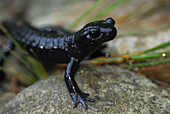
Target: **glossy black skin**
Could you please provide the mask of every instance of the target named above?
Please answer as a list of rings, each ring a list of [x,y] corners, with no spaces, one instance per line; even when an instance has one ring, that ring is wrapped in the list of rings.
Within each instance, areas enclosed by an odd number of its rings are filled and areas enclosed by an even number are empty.
[[[74,102],[72,107],[76,107],[78,103],[80,103],[84,106],[85,110],[87,107],[85,103],[85,101],[94,101],[86,96],[90,95],[89,94],[83,93],[79,88],[75,80],[74,79],[75,74],[77,71],[79,67],[79,63],[87,56],[91,54],[95,51],[102,46],[103,43],[114,39],[117,33],[115,26],[114,28],[115,22],[112,18],[107,18],[109,19],[89,23],[83,27],[83,28],[78,31],[74,33],[70,33],[64,30],[57,27],[55,27],[49,26],[38,29],[35,28],[26,23],[16,19],[8,21],[3,23],[4,26],[19,43],[27,50],[31,48],[34,50],[38,57],[41,61],[48,61],[54,63],[68,63],[67,68],[66,66],[65,76],[64,76],[67,87],[72,98]],[[12,41],[10,46],[11,48],[13,44]]]

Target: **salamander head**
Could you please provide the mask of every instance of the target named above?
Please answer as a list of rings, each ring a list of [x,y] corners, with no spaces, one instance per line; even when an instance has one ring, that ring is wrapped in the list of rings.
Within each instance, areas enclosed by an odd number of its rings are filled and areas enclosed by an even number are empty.
[[[115,27],[114,28],[115,22],[112,18],[108,18],[108,19],[101,21],[97,21],[89,23],[86,25],[81,29],[81,34],[82,32],[83,38],[84,38],[90,41],[91,42],[98,42],[102,43],[113,39],[116,37],[117,33],[117,31]]]

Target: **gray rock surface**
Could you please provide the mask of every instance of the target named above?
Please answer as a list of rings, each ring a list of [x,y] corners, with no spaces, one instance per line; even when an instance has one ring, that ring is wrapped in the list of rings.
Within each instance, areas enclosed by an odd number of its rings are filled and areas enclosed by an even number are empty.
[[[24,90],[4,106],[0,110],[0,114],[23,113],[55,113],[59,112],[64,113],[83,113],[87,112],[92,113],[96,112],[103,113],[163,113],[170,113],[170,97],[168,91],[162,89],[158,86],[147,79],[143,76],[139,76],[130,71],[126,70],[114,66],[107,65],[103,66],[85,66],[80,69],[76,76],[77,83],[84,92],[90,93],[90,97],[94,99],[96,103],[87,102],[88,110],[83,109],[82,105],[79,104],[77,108],[72,108],[72,100],[70,97],[65,84],[63,76],[64,72],[61,75],[53,76],[38,82]]]
[[[1,107],[8,102],[15,96],[17,95],[15,93],[7,92],[1,92],[0,90],[0,107]]]

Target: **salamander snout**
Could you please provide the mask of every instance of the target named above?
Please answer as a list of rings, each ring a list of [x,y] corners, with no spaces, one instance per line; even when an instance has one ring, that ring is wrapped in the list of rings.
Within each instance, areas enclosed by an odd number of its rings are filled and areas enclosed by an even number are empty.
[[[115,21],[111,18],[107,18],[105,21],[105,23],[106,23],[110,24],[115,25]]]
[[[115,38],[117,34],[117,31],[115,27],[115,22],[112,18],[108,18],[105,20],[97,21],[86,24],[81,30],[82,37],[83,37],[91,42],[97,42],[95,43],[100,42],[100,43],[105,42],[111,40]]]

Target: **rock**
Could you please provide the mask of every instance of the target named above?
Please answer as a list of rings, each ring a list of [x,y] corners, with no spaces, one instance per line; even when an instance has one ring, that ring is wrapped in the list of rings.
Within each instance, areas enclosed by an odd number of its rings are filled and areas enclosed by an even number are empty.
[[[169,39],[170,33],[170,29],[167,30],[161,31],[160,31],[154,34],[145,36],[146,37],[142,37],[142,38],[138,36],[128,36],[117,38],[113,40],[108,43],[109,45],[108,47],[111,49],[106,49],[111,52],[112,52],[113,49],[115,49],[117,55],[117,53],[120,55],[131,53],[133,53],[141,51],[152,48],[156,46],[160,45],[164,43],[170,42],[170,37]],[[158,52],[163,51],[161,52],[168,51],[170,50],[170,49],[168,46],[167,48],[161,49],[156,52]],[[112,53],[115,54],[115,52]]]
[[[0,107],[1,107],[12,99],[16,94],[15,93],[7,92],[0,92]]]
[[[170,97],[168,91],[160,88],[149,80],[143,76],[139,76],[128,70],[125,70],[114,66],[107,65],[103,66],[84,66],[78,71],[76,76],[76,80],[81,90],[85,92],[90,93],[90,98],[93,98],[95,101],[95,103],[87,102],[88,108],[86,111],[80,103],[76,109],[72,107],[73,102],[68,92],[64,81],[63,74],[55,76],[52,76],[46,79],[42,80],[27,88],[21,92],[14,98],[0,109],[0,114],[17,113],[55,113],[59,112],[64,113],[83,113],[87,112],[92,113],[96,112],[103,113],[169,113],[170,105]]]

